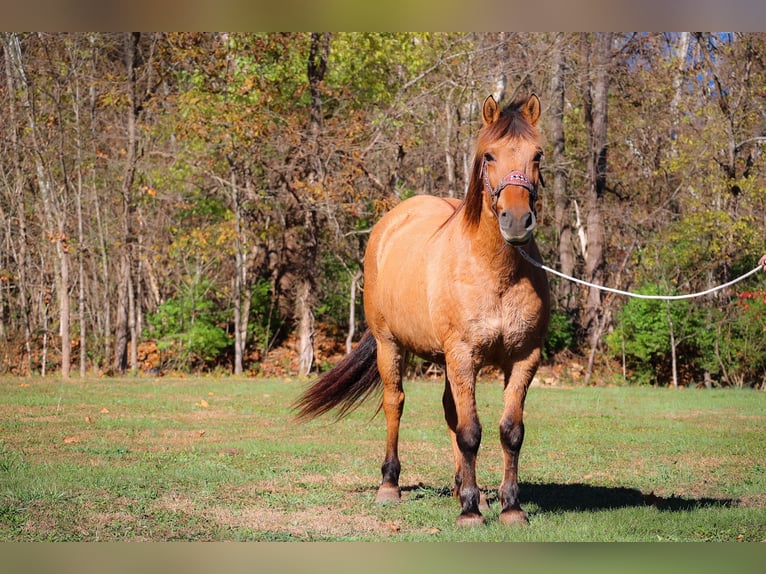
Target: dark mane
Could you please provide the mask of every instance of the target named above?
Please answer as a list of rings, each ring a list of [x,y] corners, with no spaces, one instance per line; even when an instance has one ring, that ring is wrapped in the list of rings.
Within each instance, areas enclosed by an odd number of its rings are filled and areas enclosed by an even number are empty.
[[[465,225],[471,228],[475,228],[480,220],[484,197],[484,187],[481,175],[482,162],[484,151],[490,143],[506,137],[537,140],[538,134],[536,130],[527,120],[522,113],[522,106],[527,102],[527,98],[523,97],[512,102],[503,108],[498,119],[493,124],[481,128],[478,135],[476,149],[467,192],[464,200],[456,211],[453,217],[463,211]]]

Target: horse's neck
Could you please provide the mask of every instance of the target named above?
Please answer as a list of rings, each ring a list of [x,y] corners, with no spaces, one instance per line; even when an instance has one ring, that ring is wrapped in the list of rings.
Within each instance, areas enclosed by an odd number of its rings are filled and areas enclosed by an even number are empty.
[[[484,216],[477,228],[471,230],[471,249],[475,257],[481,260],[496,277],[499,283],[514,282],[522,272],[525,262],[517,248],[508,244],[502,237],[499,230],[497,220],[493,217]]]

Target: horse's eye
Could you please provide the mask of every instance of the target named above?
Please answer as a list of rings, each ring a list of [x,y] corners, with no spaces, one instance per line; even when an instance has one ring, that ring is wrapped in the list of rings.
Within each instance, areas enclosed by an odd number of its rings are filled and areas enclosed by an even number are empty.
[[[533,161],[536,163],[540,163],[541,160],[543,156],[543,152],[538,152],[534,157]]]
[[[494,156],[490,153],[489,152],[485,152],[484,155],[484,159],[488,162],[492,162],[495,160]]]

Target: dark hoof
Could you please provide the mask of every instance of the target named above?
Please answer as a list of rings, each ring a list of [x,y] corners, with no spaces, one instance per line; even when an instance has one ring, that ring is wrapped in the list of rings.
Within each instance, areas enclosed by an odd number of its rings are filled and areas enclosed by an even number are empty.
[[[520,509],[511,509],[502,512],[499,517],[500,523],[507,525],[528,525],[529,523],[526,513]]]
[[[381,485],[378,490],[376,496],[375,501],[377,504],[398,503],[401,499],[401,492],[399,486],[385,485]]]
[[[473,513],[468,514],[463,514],[459,515],[456,521],[456,525],[462,527],[473,527],[480,526],[485,524],[485,518],[481,514]]]

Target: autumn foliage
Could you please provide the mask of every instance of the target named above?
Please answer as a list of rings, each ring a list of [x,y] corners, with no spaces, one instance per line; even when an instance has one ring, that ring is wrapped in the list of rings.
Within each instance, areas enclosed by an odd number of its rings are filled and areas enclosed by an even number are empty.
[[[493,93],[499,101],[535,91],[543,103],[541,131],[546,136],[538,240],[546,262],[579,277],[629,289],[652,286],[679,292],[700,291],[754,267],[766,248],[766,37],[763,34],[506,33],[4,33],[0,36],[0,373],[213,371],[261,374],[321,370],[356,341],[363,330],[363,281],[359,272],[369,229],[385,210],[416,193],[463,197],[481,102]],[[695,319],[677,340],[684,385],[763,386],[763,276],[752,277],[741,291],[731,290],[692,303],[681,315]],[[566,359],[585,365],[587,381],[618,377],[621,370],[628,380],[669,384],[665,366],[643,378],[640,352],[634,358],[614,344],[615,333],[637,332],[624,346],[640,344],[638,331],[624,322],[629,302],[555,280],[551,281],[556,313],[545,357],[552,363]],[[656,347],[650,360],[667,366],[670,346],[660,324],[679,310],[658,309]]]

